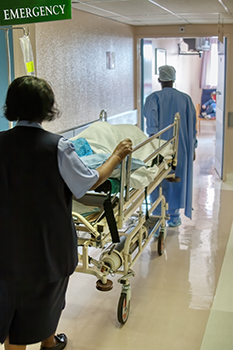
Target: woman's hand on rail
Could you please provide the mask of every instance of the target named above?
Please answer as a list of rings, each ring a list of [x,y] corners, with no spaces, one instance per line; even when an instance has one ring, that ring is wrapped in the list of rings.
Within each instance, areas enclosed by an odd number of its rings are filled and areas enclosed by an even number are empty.
[[[126,157],[131,151],[132,153],[132,141],[130,139],[126,139],[122,141],[117,145],[117,146],[113,152],[113,155],[115,155],[119,157],[120,159],[120,161]]]
[[[106,162],[96,169],[99,173],[99,178],[97,182],[92,186],[90,190],[92,190],[96,188],[102,184],[103,182],[107,180],[113,171],[122,160],[123,159],[131,152],[132,152],[132,141],[129,139],[125,139],[118,144],[112,154],[107,160]]]

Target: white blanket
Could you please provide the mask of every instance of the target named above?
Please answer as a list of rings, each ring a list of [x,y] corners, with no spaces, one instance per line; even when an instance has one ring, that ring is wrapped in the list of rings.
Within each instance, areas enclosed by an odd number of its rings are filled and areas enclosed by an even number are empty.
[[[104,153],[111,154],[119,142],[127,138],[131,139],[134,147],[143,141],[147,139],[147,136],[136,126],[129,124],[124,124],[112,125],[106,122],[96,122],[73,138],[71,140],[77,139],[82,137],[86,139],[90,145],[94,153]],[[158,167],[155,165],[149,168],[142,167],[138,169],[131,175],[130,186],[137,189],[143,188],[149,185],[155,178],[158,172]],[[152,153],[166,141],[156,139],[150,143],[149,143],[133,153],[132,157],[139,159],[143,161]],[[166,157],[171,155],[171,147],[169,144],[161,153],[162,156]]]

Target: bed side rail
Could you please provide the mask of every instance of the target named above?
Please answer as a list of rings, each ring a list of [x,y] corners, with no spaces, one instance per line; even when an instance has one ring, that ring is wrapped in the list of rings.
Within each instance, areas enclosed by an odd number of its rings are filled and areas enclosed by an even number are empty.
[[[158,138],[171,128],[173,128],[173,136],[167,141],[157,149],[144,160],[145,163],[149,161],[150,159],[154,158],[170,143],[172,144],[173,156],[173,161],[172,159],[173,167],[177,165],[178,146],[179,140],[179,136],[180,114],[176,113],[174,118],[174,122],[156,134],[150,137],[146,140],[135,146],[132,151],[127,158],[122,160],[121,167],[121,176],[120,187],[119,208],[119,212],[118,222],[120,226],[123,219],[123,211],[124,201],[129,199],[130,180],[132,153],[139,149],[145,145]],[[124,195],[124,190],[125,192],[125,198]]]

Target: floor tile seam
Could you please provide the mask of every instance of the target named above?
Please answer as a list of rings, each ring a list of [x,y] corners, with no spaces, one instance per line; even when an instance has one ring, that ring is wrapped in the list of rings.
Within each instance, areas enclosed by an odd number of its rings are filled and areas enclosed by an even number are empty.
[[[196,297],[200,296],[203,297],[209,297],[214,298],[214,294],[212,293],[207,294],[209,293],[198,293],[188,292],[190,293],[186,293]]]
[[[228,315],[232,315],[233,317],[233,310],[224,310],[220,308],[216,308],[212,307],[210,311],[210,314],[216,313],[220,313]]]
[[[233,187],[230,187],[230,188],[224,188],[225,187],[224,185],[221,185],[221,191],[224,191],[224,192],[232,192],[233,191]],[[227,185],[226,185],[227,186]]]
[[[193,296],[200,297],[200,296],[202,297],[204,296],[213,298],[215,296],[209,294],[209,295],[204,293],[204,294],[199,293],[195,294],[189,291],[185,291],[178,289],[167,288],[161,287],[157,288],[156,286],[153,286],[152,289],[158,291],[156,292],[160,291],[164,293],[165,292],[169,293],[172,292],[177,294],[181,294],[187,297]],[[210,308],[207,309],[210,310]]]

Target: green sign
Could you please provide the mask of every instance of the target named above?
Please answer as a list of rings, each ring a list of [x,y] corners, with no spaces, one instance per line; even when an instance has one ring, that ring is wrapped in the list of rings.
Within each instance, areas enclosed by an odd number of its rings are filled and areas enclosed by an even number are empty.
[[[71,0],[21,0],[23,1],[15,0],[1,0],[0,5],[0,26],[16,25],[40,22],[53,21],[68,19],[71,19]]]

